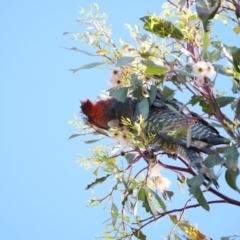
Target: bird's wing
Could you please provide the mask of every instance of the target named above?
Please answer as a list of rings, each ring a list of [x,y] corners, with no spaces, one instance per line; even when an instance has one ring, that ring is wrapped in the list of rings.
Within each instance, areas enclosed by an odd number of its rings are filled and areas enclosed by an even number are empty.
[[[150,110],[149,115],[146,121],[147,123],[146,128],[147,132],[151,132],[155,134],[159,137],[165,140],[173,142],[181,145],[186,146],[187,142],[186,135],[179,137],[179,133],[184,127],[186,131],[186,129],[190,127],[191,131],[191,142],[189,147],[201,152],[204,152],[208,154],[212,153],[211,149],[211,145],[221,144],[226,143],[226,139],[219,135],[218,131],[201,118],[196,114],[189,111],[186,113],[188,109],[182,110],[178,112],[165,106],[162,107],[151,107]]]

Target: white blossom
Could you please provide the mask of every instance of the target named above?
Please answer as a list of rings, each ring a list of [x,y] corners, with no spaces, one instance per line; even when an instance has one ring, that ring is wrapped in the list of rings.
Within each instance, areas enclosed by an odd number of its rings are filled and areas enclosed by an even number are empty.
[[[142,75],[138,76],[138,79],[142,81],[142,82],[150,85],[154,85],[156,81],[154,78],[146,75]]]
[[[117,130],[119,131],[114,131],[112,135],[113,139],[120,145],[122,149],[127,148],[131,145],[132,141],[132,134],[127,130],[121,130],[123,131]]]
[[[109,85],[112,87],[119,87],[123,86],[124,82],[123,81],[121,69],[117,68],[114,68],[111,73],[111,76],[109,80],[108,81]]]
[[[163,177],[160,175],[157,177],[155,177],[154,181],[158,189],[162,192],[166,191],[170,186],[171,185],[171,181],[167,178]]]
[[[214,69],[214,68],[210,62],[209,62],[200,61],[192,65],[192,69],[193,73],[198,77],[196,78],[205,78],[203,77],[214,78],[216,74],[216,73]]]
[[[161,176],[160,171],[163,168],[158,164],[157,163],[154,167],[150,168],[150,176],[153,180],[159,190],[162,192],[166,191],[170,186],[171,185],[171,181],[167,178]]]
[[[120,78],[113,76],[108,80],[109,85],[112,87],[121,87],[123,84],[123,80]]]
[[[163,168],[158,164],[154,165],[151,169],[150,167],[150,176],[151,178],[159,176],[160,172],[160,170]]]

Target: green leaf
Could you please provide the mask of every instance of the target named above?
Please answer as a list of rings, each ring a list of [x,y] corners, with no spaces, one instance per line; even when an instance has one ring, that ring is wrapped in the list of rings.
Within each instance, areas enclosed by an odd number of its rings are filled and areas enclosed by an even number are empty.
[[[189,188],[190,194],[191,194],[195,197],[198,202],[205,210],[209,211],[210,209],[210,208],[199,186],[192,186]]]
[[[117,206],[113,203],[112,202],[111,211],[112,220],[112,224],[114,227],[117,221],[118,215],[118,210]]]
[[[142,98],[140,102],[138,104],[138,109],[140,113],[140,115],[141,113],[143,117],[147,118],[149,111],[149,103],[148,99],[144,98]]]
[[[190,98],[192,99],[188,102],[193,106],[197,103],[199,103],[202,98],[202,96],[194,95]]]
[[[106,136],[108,136],[108,135],[107,131],[106,131],[102,129],[98,128],[96,131],[96,132],[93,133],[96,134],[94,133],[98,134],[102,134]]]
[[[226,181],[230,187],[240,193],[240,189],[237,186],[236,181],[239,174],[239,168],[234,169],[236,170],[227,169],[225,173],[225,177]]]
[[[99,62],[95,62],[93,63],[87,64],[79,68],[75,69],[71,69],[68,71],[73,71],[71,72],[75,73],[80,70],[85,69],[90,69],[98,66],[103,64],[105,63]]]
[[[203,24],[204,30],[206,32],[208,32],[210,29],[210,20],[213,19],[218,10],[220,6],[220,0],[207,0],[209,1],[196,0],[196,8],[198,16],[201,20]]]
[[[153,53],[150,51],[146,51],[148,52],[140,53],[140,55],[142,58],[147,59],[152,56],[153,56]]]
[[[62,48],[69,50],[80,52],[86,55],[91,56],[98,56],[98,55],[90,53],[84,50],[79,49],[75,47],[71,48],[67,48],[63,47]]]
[[[168,69],[165,67],[157,65],[152,61],[150,60],[143,60],[140,62],[148,68],[145,70],[145,74],[151,74],[149,75],[160,74],[164,74]]]
[[[150,90],[150,96],[149,97],[150,105],[152,105],[152,104],[156,98],[157,91],[157,87],[155,85],[151,85]]]
[[[131,164],[135,158],[136,156],[136,154],[132,153],[129,153],[125,154],[125,157],[129,165],[130,164]]]
[[[131,75],[131,80],[130,81],[132,86],[134,87],[138,87],[140,83],[139,78],[138,80],[138,75],[134,73]]]
[[[189,221],[183,221],[175,215],[173,215],[169,214],[170,219],[174,224],[175,225],[185,233],[189,237],[184,236],[184,239],[193,240],[208,240],[206,239],[212,240],[203,234],[196,228],[192,226],[187,222]],[[174,239],[175,240],[180,239],[178,238]]]
[[[229,104],[233,102],[235,99],[235,97],[221,96],[223,97],[220,97],[216,98],[216,100],[218,103],[220,107],[224,107]]]
[[[146,192],[144,188],[140,188],[139,192],[138,193],[138,200],[144,201],[146,196]]]
[[[165,191],[163,194],[164,199],[172,201],[171,200],[172,196],[173,198],[174,192],[170,191]]]
[[[234,110],[236,109],[239,102],[239,99],[236,99],[235,101],[231,103],[231,109]]]
[[[238,100],[236,111],[236,115],[239,121],[240,119],[240,100]]]
[[[131,228],[133,232],[132,232],[134,236],[138,239],[142,240],[146,240],[147,239],[146,235],[144,235],[141,231],[141,230],[133,228]]]
[[[148,212],[152,214],[154,216],[156,215],[156,211],[155,209],[149,200],[148,195],[147,197],[147,193],[145,189],[145,188],[142,187],[142,189],[141,187],[138,193],[138,200],[142,201],[143,202],[142,205],[145,209],[147,213]]]
[[[126,100],[127,95],[128,91],[128,87],[123,87],[121,88],[120,88],[112,92],[111,96],[115,98],[117,100],[123,102]]]
[[[199,174],[195,176],[190,179],[187,180],[187,184],[191,186],[199,186],[203,183],[204,179],[204,177],[202,173],[199,173]]]
[[[68,138],[69,140],[76,137],[83,135],[81,134],[74,134],[72,135]]]
[[[200,106],[202,107],[202,111],[210,115],[210,116],[213,115],[212,111],[208,104],[207,104],[202,100],[200,100]]]
[[[240,32],[240,25],[236,25],[238,26],[233,27],[233,31],[237,34],[239,34]]]
[[[227,71],[229,70],[222,65],[218,64],[212,64],[214,68],[215,71],[220,74],[227,76],[232,76],[232,74]]]
[[[139,100],[141,100],[143,98],[142,91],[142,87],[140,86],[135,89],[133,90],[135,91],[132,91],[131,95]]]
[[[225,166],[229,169],[235,169],[237,164],[237,162],[239,155],[238,151],[235,145],[231,145],[233,146],[229,146],[224,150],[223,154],[226,159],[226,161]]]
[[[157,216],[158,213],[155,208],[151,201],[151,199],[149,199],[149,197],[147,193],[146,194],[146,199],[148,203],[148,205],[150,209],[150,211],[153,216]]]
[[[97,185],[100,184],[106,180],[111,174],[109,174],[101,178],[97,178],[94,182],[88,185],[87,184],[86,190],[92,188]]]
[[[151,16],[146,16],[139,19],[144,22],[144,28],[145,30],[153,33],[158,36],[162,38],[171,37],[176,39],[181,40],[185,37],[184,36],[180,29],[176,28],[173,23],[164,19],[159,18],[153,15]]]
[[[222,159],[218,153],[213,154],[209,155],[206,159],[205,157],[205,165],[209,168],[211,168],[221,163],[222,163]]]
[[[102,139],[98,139],[96,140],[87,140],[83,142],[86,144],[90,144],[101,140]]]
[[[233,237],[221,237],[220,240],[235,240],[231,238]]]
[[[152,194],[153,196],[154,194],[154,196],[161,207],[165,212],[166,210],[166,206],[162,199],[160,198],[158,194],[151,189],[150,188],[146,188],[146,190]]]
[[[210,44],[210,41],[209,32],[204,32],[203,41],[203,52],[206,52]]]
[[[182,76],[187,77],[191,77],[196,76],[194,74],[186,71],[176,69],[175,71],[183,78]]]
[[[205,51],[204,54],[203,59],[208,62],[211,62],[211,55],[209,51]]]
[[[220,49],[217,49],[211,53],[211,62],[214,61],[218,61],[221,57],[222,48],[218,48]]]
[[[118,67],[123,66],[121,65],[125,65],[134,61],[135,59],[135,57],[131,57],[125,56],[126,57],[122,57],[119,59],[118,60],[115,66]]]
[[[128,188],[130,189],[127,189],[128,194],[125,196],[122,202],[123,207],[128,199],[129,195],[132,195],[133,193],[133,188]],[[122,180],[125,187],[126,189],[127,185],[127,184],[124,178]]]
[[[235,51],[232,53],[233,61],[234,66],[237,72],[240,72],[240,49],[237,49],[239,50]]]
[[[166,86],[165,85],[162,92],[163,98],[167,101],[168,101],[172,100],[175,93],[175,91],[171,89]]]
[[[143,35],[138,39],[141,41],[146,41],[148,37],[148,36],[149,35],[145,34]]]

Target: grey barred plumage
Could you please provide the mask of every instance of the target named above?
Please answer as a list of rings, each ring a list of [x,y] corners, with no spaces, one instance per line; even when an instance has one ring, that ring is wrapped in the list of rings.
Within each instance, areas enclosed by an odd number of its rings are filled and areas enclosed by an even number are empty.
[[[174,99],[169,101],[165,101],[159,89],[157,95],[153,103],[150,107],[148,116],[145,121],[146,125],[144,130],[146,134],[151,133],[155,135],[155,136],[150,145],[150,147],[154,152],[163,151],[169,154],[175,154],[187,161],[199,172],[203,172],[209,179],[210,176],[204,164],[204,160],[201,154],[202,153],[209,155],[216,152],[214,145],[221,144],[228,144],[229,140],[221,136],[218,131],[200,116],[198,114],[191,111],[182,103]],[[140,115],[138,108],[138,100],[130,97],[128,97],[124,102],[120,102],[113,98],[109,98],[101,100],[94,104],[88,100],[82,103],[81,108],[84,114],[88,117],[88,121],[92,124],[100,128],[107,129],[109,128],[108,122],[117,119],[120,123],[122,118],[129,118],[132,123],[137,122]],[[191,134],[190,140],[187,141],[187,136],[186,132],[181,133],[181,129],[185,130],[190,129]]]

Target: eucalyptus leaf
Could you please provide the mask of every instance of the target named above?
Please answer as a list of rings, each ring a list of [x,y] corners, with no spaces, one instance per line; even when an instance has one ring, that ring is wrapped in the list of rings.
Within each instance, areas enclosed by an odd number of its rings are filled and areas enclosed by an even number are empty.
[[[140,102],[138,104],[138,109],[140,113],[140,115],[141,113],[143,117],[147,118],[149,111],[149,103],[148,99],[144,98],[142,98]]]
[[[112,92],[111,95],[113,97],[117,100],[123,102],[126,100],[127,95],[128,91],[128,87],[123,87],[121,88],[120,88]]]
[[[94,54],[88,52],[84,50],[79,49],[75,47],[71,48],[67,48],[63,47],[62,48],[69,50],[80,52],[86,55],[91,56],[96,56],[98,55]]]
[[[222,48],[219,48],[215,50],[211,53],[211,62],[214,61],[218,61],[221,57]]]
[[[141,230],[133,228],[131,228],[132,230],[133,235],[138,239],[141,240],[147,240],[147,236],[143,234]]]
[[[213,153],[215,154],[212,154],[206,157],[208,158],[205,158],[205,165],[209,168],[211,168],[217,165],[218,165],[223,162],[223,160],[218,153]]]
[[[190,179],[187,180],[187,184],[191,186],[199,186],[203,183],[204,179],[204,177],[202,173],[199,173],[199,174],[195,176]]]
[[[153,61],[149,60],[144,60],[140,62],[148,68],[145,70],[145,74],[151,74],[149,75],[160,74],[164,74],[168,69],[166,67],[162,66],[160,66],[154,63]]]
[[[160,198],[158,194],[151,189],[149,188],[144,188],[153,195],[154,195],[154,196],[161,207],[165,212],[166,210],[167,209],[165,204],[163,200]]]
[[[236,170],[227,169],[225,173],[225,177],[226,181],[230,187],[240,193],[240,190],[237,185],[236,181],[239,174],[239,168],[234,169]]]
[[[125,154],[125,157],[129,165],[130,164],[131,164],[135,158],[136,156],[136,154],[134,153],[129,153]]]
[[[177,69],[175,71],[181,75],[185,76],[186,77],[193,77],[196,76],[192,73],[185,71]]]
[[[240,49],[237,49],[239,50],[235,51],[232,53],[233,61],[234,66],[237,72],[240,72]]]
[[[220,6],[220,0],[207,0],[209,1],[196,0],[196,8],[198,16],[201,20],[203,24],[204,30],[206,32],[208,32],[210,29],[210,20],[213,19],[218,10]]]
[[[103,62],[92,62],[94,63],[87,64],[79,68],[75,69],[71,69],[68,71],[73,71],[71,72],[75,73],[80,70],[86,69],[90,69],[98,66],[104,64]]]
[[[158,215],[158,213],[152,202],[147,193],[146,194],[146,199],[148,203],[148,205],[150,209],[151,213],[154,217]]]
[[[87,184],[86,190],[92,188],[97,185],[102,183],[103,182],[110,176],[112,175],[110,174],[107,175],[103,177],[99,178],[98,178],[92,183],[88,185]]]
[[[236,111],[236,115],[239,121],[240,119],[240,100],[238,100]]]
[[[131,92],[133,93],[131,93],[133,97],[138,98],[136,99],[141,100],[143,98],[142,93],[142,87],[140,86],[138,87]]]
[[[233,146],[229,146],[224,150],[223,154],[226,159],[226,163],[225,165],[228,169],[232,169],[236,168],[236,166],[239,155],[238,151],[235,145],[231,145]]]
[[[205,210],[209,211],[210,209],[210,208],[199,186],[191,186],[189,189],[190,194],[191,194],[195,197],[198,202]]]
[[[224,96],[216,98],[216,100],[218,103],[220,107],[224,107],[229,104],[233,102],[235,99],[235,97]]]
[[[81,134],[75,134],[71,135],[68,139],[70,139],[83,135]]]
[[[161,18],[155,17],[157,16],[151,15],[153,16],[147,16],[140,18],[144,23],[144,29],[147,31],[151,32],[160,37],[163,38],[171,37],[176,39],[181,40],[185,37],[184,36],[180,29],[179,29],[172,23],[171,22]]]
[[[203,41],[203,52],[206,52],[210,44],[210,39],[209,32],[204,32]]]
[[[141,187],[138,193],[138,200],[142,201],[142,206],[145,208],[146,212],[152,213],[151,210],[151,208],[150,208],[146,194],[147,194],[146,190],[142,187],[142,189]]]
[[[157,87],[155,85],[151,85],[150,90],[150,96],[149,97],[150,105],[152,105],[152,104],[156,98],[157,92]]]
[[[133,62],[135,59],[135,57],[131,57],[126,56],[122,57],[119,59],[118,60],[115,66],[118,67],[120,67],[129,63]]]
[[[134,87],[138,87],[140,83],[138,77],[138,75],[134,73],[131,75],[131,80],[130,81],[132,86]]]
[[[213,63],[212,66],[213,66],[215,71],[220,74],[227,76],[232,76],[232,74],[227,71],[229,70],[222,65]]]
[[[171,89],[166,86],[165,85],[162,92],[163,98],[167,101],[168,101],[172,100],[175,93],[175,91]]]
[[[200,195],[197,199],[196,199],[201,206],[207,211],[211,210],[210,209],[210,207],[201,190]]]
[[[197,103],[199,103],[199,102],[202,98],[203,97],[198,95],[194,95],[190,98],[192,99],[188,102],[193,106]]]
[[[114,227],[117,221],[118,215],[118,210],[117,206],[113,203],[112,202],[111,211],[112,220],[112,224]]]
[[[101,140],[102,139],[99,139],[95,140],[88,140],[84,141],[85,144],[89,144],[94,143]]]

